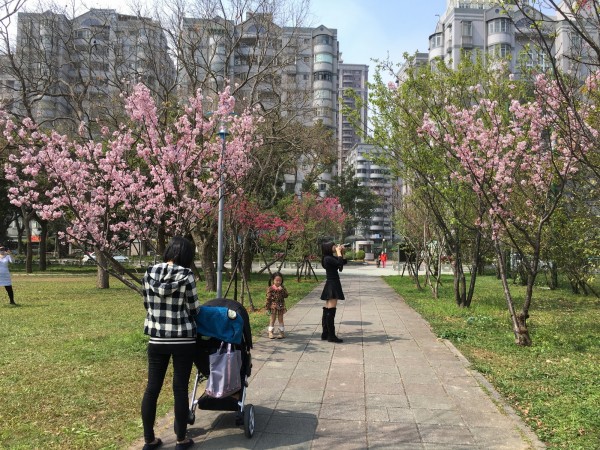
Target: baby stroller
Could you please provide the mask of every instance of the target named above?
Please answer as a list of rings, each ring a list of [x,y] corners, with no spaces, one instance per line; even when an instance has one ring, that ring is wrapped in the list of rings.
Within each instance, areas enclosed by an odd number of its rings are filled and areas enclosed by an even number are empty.
[[[245,405],[248,382],[252,367],[250,350],[252,346],[252,338],[249,319],[247,311],[239,302],[227,299],[218,298],[209,301],[201,306],[197,319],[197,348],[195,360],[197,371],[191,398],[188,422],[191,426],[195,421],[195,409],[219,411],[231,411],[236,412],[236,425],[243,425],[246,437],[250,438],[254,435],[255,423],[254,405]],[[218,351],[223,343],[232,345],[233,350],[241,350],[241,368],[240,372],[241,384],[240,390],[230,395],[219,398],[212,396],[205,392],[200,397],[196,398],[199,383],[209,378],[210,374],[209,356]]]

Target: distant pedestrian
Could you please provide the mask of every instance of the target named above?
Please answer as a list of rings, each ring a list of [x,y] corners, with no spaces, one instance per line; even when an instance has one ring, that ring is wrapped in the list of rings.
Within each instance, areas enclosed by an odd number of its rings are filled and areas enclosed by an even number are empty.
[[[340,343],[344,341],[338,338],[335,333],[335,328],[334,321],[336,313],[338,300],[345,300],[339,275],[347,261],[344,257],[345,249],[344,245],[337,245],[333,242],[327,242],[322,244],[322,265],[326,272],[326,282],[320,298],[326,302],[326,306],[323,308],[322,323],[323,331],[321,337],[322,340],[327,340],[330,342]]]
[[[276,272],[270,277],[269,284],[266,295],[266,303],[265,307],[270,316],[270,323],[268,329],[268,335],[270,339],[276,338],[281,339],[285,337],[285,329],[283,316],[286,311],[285,300],[288,296],[288,292],[283,285],[283,276],[280,272]],[[279,332],[277,336],[273,334],[276,317],[278,321]]]
[[[376,267],[379,268],[381,264],[381,255],[378,255],[377,258],[376,263]]]
[[[14,296],[10,272],[8,266],[9,263],[13,263],[13,261],[10,250],[9,250],[3,246],[0,246],[0,286],[4,286],[7,293],[8,293],[9,301],[11,305],[16,305],[14,300]]]
[[[386,266],[387,258],[387,252],[386,254],[385,252],[381,254],[381,263],[383,268],[387,267]]]
[[[147,312],[144,329],[144,333],[150,336],[147,352],[148,356],[148,380],[141,407],[145,444],[143,450],[151,450],[162,446],[162,441],[154,435],[157,402],[171,358],[173,359],[173,388],[175,416],[174,423],[174,430],[177,437],[176,450],[184,450],[194,445],[194,440],[186,438],[188,414],[188,387],[196,346],[196,323],[195,319],[200,307],[193,273],[190,268],[194,260],[195,246],[189,241],[181,237],[174,237],[165,250],[163,262],[148,268],[143,278],[143,289],[144,305]]]

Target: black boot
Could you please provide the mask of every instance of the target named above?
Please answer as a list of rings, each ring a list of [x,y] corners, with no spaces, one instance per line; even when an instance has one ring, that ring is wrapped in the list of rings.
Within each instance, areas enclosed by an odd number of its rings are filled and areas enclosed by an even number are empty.
[[[336,313],[336,308],[329,308],[328,311],[327,318],[326,316],[328,335],[328,341],[331,342],[340,343],[344,341],[338,338],[335,334],[335,328],[334,321]]]
[[[323,330],[321,336],[321,340],[328,340],[328,330],[326,318],[327,318],[327,312],[329,310],[325,307],[323,307],[322,322],[322,326]]]

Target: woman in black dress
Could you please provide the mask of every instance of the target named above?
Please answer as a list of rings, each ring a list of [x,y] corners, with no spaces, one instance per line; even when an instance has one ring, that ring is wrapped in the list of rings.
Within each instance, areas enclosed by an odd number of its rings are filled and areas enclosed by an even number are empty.
[[[321,339],[331,342],[341,343],[344,340],[338,338],[335,333],[335,327],[334,322],[336,311],[337,301],[345,299],[341,284],[339,275],[347,261],[344,257],[345,249],[343,245],[337,245],[333,242],[327,242],[322,244],[322,265],[326,271],[326,282],[320,298],[327,302],[323,308],[322,324],[323,328]]]

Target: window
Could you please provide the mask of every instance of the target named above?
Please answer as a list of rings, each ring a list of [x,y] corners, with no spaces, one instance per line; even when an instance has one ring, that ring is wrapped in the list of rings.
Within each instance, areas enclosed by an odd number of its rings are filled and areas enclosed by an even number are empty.
[[[571,48],[574,50],[578,50],[582,49],[582,40],[581,35],[575,32],[571,32],[570,34]]]
[[[550,67],[550,63],[548,55],[542,50],[529,47],[526,52],[526,60],[525,64],[527,68],[535,68],[541,71],[547,71]]]
[[[316,81],[332,81],[332,73],[330,72],[323,71],[319,72],[315,72],[313,76],[313,80]]]
[[[308,63],[310,62],[310,57],[306,56],[304,57],[303,58],[303,62]]]
[[[512,49],[510,45],[506,44],[498,44],[488,47],[488,53],[493,56],[498,58],[502,58],[503,59],[509,57],[512,53]]]
[[[316,116],[319,117],[329,117],[331,114],[331,108],[327,108],[325,107],[323,108],[316,108],[315,113]]]
[[[488,35],[499,33],[509,33],[511,30],[511,23],[510,19],[504,18],[500,18],[498,19],[492,20],[488,22]]]
[[[319,89],[314,91],[314,98],[317,99],[331,99],[332,97],[332,93],[330,90],[324,89]]]
[[[333,62],[333,55],[332,55],[328,53],[319,53],[314,55],[314,62],[316,63],[323,62],[332,64]]]
[[[433,35],[430,37],[430,49],[441,47],[443,44],[443,37],[442,33],[438,33]]]
[[[318,44],[331,45],[332,41],[332,40],[331,36],[325,35],[320,35],[315,37],[315,44],[318,45]]]
[[[468,21],[463,21],[462,24],[462,36],[472,37],[472,22]]]

